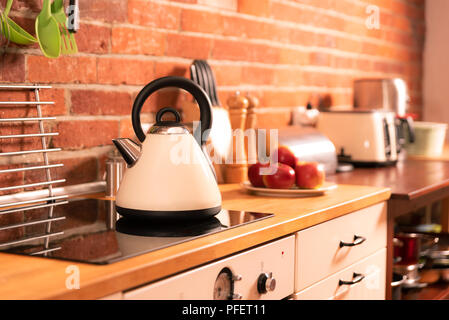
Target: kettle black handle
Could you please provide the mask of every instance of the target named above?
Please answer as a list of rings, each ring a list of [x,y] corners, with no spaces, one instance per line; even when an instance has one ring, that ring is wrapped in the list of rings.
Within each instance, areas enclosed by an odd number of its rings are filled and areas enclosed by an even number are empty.
[[[201,146],[204,145],[208,137],[209,130],[212,124],[212,109],[210,99],[201,87],[187,78],[174,76],[169,76],[154,80],[145,86],[138,94],[134,102],[132,112],[132,122],[133,128],[138,139],[142,142],[144,141],[146,136],[142,129],[140,117],[141,110],[148,97],[157,90],[169,87],[177,87],[185,90],[190,93],[194,97],[198,104],[200,109],[201,134],[200,137],[201,141],[198,141]],[[193,135],[197,138],[196,131]]]

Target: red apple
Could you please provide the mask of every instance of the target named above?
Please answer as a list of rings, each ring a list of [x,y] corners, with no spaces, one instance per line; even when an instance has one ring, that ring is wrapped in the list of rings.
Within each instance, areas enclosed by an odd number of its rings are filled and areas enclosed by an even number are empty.
[[[285,146],[279,146],[276,150],[274,154],[275,155],[277,155],[277,162],[287,165],[294,169],[298,160],[294,153],[293,152],[289,147]],[[274,158],[272,156],[272,162],[276,162]]]
[[[264,184],[267,188],[280,189],[289,189],[293,187],[295,183],[295,173],[294,169],[287,165],[280,163],[276,163],[278,164],[273,164],[269,167],[272,168],[274,172],[272,174],[263,176],[263,180]]]
[[[295,169],[296,177],[296,184],[299,188],[314,189],[318,188],[322,186],[325,180],[325,175],[324,166],[316,162],[298,162]]]
[[[254,187],[265,187],[263,180],[263,176],[261,173],[261,168],[266,167],[268,167],[268,164],[262,164],[258,162],[255,164],[251,165],[248,169],[248,178],[251,183]]]

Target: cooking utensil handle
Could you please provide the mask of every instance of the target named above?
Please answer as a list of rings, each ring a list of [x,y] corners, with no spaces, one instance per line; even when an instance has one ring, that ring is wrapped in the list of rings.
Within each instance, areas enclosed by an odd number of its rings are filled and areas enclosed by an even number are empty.
[[[41,10],[42,18],[45,20],[47,20],[51,18],[51,4],[50,0],[43,0],[42,11]]]
[[[194,137],[199,139],[198,143],[202,146],[206,143],[212,123],[212,109],[210,99],[201,87],[187,78],[174,76],[169,76],[154,80],[145,86],[138,94],[134,102],[132,112],[132,124],[137,137],[142,142],[144,142],[146,136],[142,129],[140,117],[141,110],[148,97],[157,90],[169,87],[175,87],[183,89],[190,93],[194,97],[198,104],[200,109],[200,122],[201,126],[198,126],[194,133]],[[201,130],[198,134],[197,130]]]
[[[422,246],[425,247],[430,247],[438,243],[439,242],[439,238],[434,236],[428,235],[422,235],[423,241]]]
[[[7,17],[9,14],[10,10],[12,6],[13,0],[8,0],[7,4],[6,4],[4,12],[4,16]]]
[[[349,281],[339,280],[339,286],[346,285],[353,285],[358,283],[362,281],[365,277],[363,274],[359,274],[354,272],[353,275],[353,280]]]
[[[70,23],[68,25],[68,29],[70,33],[76,33],[79,29],[79,7],[78,0],[70,0],[69,5],[69,10],[68,14]]]
[[[196,83],[200,83],[199,82],[197,75],[196,67],[193,63],[190,67],[190,79]]]
[[[340,241],[340,248],[343,247],[353,247],[361,244],[367,240],[365,237],[354,235],[354,241],[351,243],[346,243],[342,241]]]

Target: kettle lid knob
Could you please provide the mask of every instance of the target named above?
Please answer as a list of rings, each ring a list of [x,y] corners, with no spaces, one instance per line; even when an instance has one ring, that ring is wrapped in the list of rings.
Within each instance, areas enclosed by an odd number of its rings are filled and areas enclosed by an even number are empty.
[[[179,113],[176,109],[170,107],[166,107],[159,110],[156,115],[156,124],[179,124],[181,120],[181,117]],[[175,121],[169,120],[170,121],[166,121],[162,120],[162,116],[166,113],[172,113],[175,117]]]
[[[149,134],[185,134],[189,133],[188,129],[181,124],[181,117],[179,113],[176,109],[170,107],[166,107],[159,110],[156,115],[156,123],[150,128]],[[175,116],[175,120],[163,120],[162,118],[165,113],[171,113]]]

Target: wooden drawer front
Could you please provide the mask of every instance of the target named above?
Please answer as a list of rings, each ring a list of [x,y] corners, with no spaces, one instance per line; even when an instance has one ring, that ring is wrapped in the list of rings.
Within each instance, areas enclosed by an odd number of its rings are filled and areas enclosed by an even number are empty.
[[[294,293],[294,273],[295,235],[290,236],[218,261],[180,274],[128,292],[123,293],[124,299],[141,300],[160,300],[165,299],[182,300],[186,299],[195,300],[213,300],[214,286],[217,277],[223,268],[229,268],[234,275],[241,275],[241,280],[234,282],[234,293],[240,294],[243,299],[282,299]],[[276,280],[276,286],[274,290],[265,294],[259,294],[257,290],[257,281],[260,273],[271,273]]]
[[[297,255],[296,259],[295,290],[297,292],[352,264],[386,246],[386,203],[384,202],[335,219],[296,233],[297,246],[296,244]],[[340,242],[351,243],[354,241],[354,236],[358,236],[366,238],[364,242],[358,245],[350,247],[340,247]]]
[[[385,299],[386,249],[382,249],[364,259],[325,279],[298,293],[292,297],[296,300],[322,300],[326,299],[343,300],[381,300]],[[347,281],[353,281],[355,273],[364,275],[364,279],[357,283],[352,285],[339,285],[340,280]]]

